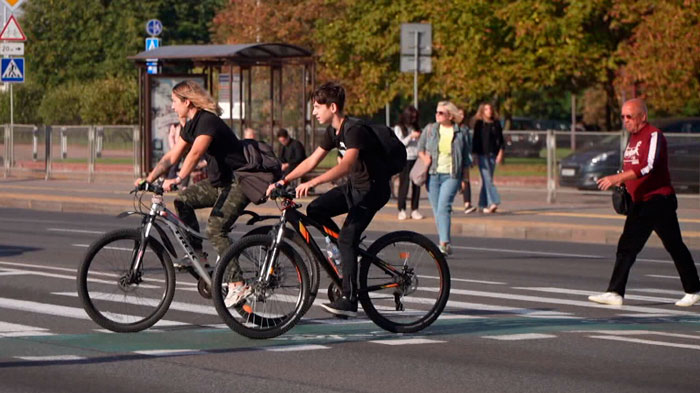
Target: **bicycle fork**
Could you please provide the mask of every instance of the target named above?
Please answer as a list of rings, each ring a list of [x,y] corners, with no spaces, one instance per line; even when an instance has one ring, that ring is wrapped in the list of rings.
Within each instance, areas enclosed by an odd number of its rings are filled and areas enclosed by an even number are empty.
[[[286,210],[284,210],[281,217],[280,222],[278,225],[276,233],[273,238],[272,243],[270,248],[266,254],[265,260],[262,266],[261,274],[259,276],[258,281],[259,283],[268,282],[269,278],[273,271],[273,264],[276,260],[279,254],[279,245],[282,240],[286,223]]]

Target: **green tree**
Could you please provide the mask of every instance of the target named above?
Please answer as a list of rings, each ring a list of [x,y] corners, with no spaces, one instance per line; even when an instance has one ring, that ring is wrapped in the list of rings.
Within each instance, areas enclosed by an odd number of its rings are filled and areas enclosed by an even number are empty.
[[[37,109],[44,93],[44,89],[34,83],[24,83],[22,84],[17,84],[13,86],[13,119],[15,124],[39,124],[41,121]],[[9,89],[0,95],[0,123],[6,124],[10,122],[10,94]]]
[[[83,103],[81,100],[86,92],[84,85],[74,82],[68,82],[62,85],[57,86],[47,91],[44,96],[38,109],[38,113],[41,119],[44,124],[59,125],[77,125],[82,124],[82,119],[80,115]]]

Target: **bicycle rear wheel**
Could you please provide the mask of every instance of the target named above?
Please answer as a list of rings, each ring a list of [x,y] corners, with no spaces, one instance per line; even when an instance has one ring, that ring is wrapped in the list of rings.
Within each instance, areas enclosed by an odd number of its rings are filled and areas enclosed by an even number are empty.
[[[382,328],[391,332],[408,333],[420,331],[434,322],[443,310],[448,300],[450,289],[450,274],[446,260],[435,244],[426,237],[417,233],[406,231],[397,231],[382,236],[369,247],[367,252],[370,256],[364,256],[360,263],[358,299],[369,318]]]
[[[212,285],[213,300],[217,312],[231,329],[244,336],[256,339],[276,337],[291,329],[303,315],[308,295],[308,274],[304,263],[298,253],[286,242],[279,243],[279,255],[273,263],[270,279],[266,282],[258,280],[267,254],[273,239],[268,235],[250,235],[242,238],[231,247],[218,263],[215,270]],[[225,300],[230,282],[243,281],[252,288],[252,292],[240,305],[226,308]]]
[[[139,230],[123,229],[108,233],[93,243],[90,247],[78,270],[77,283],[78,294],[85,310],[92,320],[106,329],[117,332],[135,332],[143,330],[155,324],[166,313],[173,298],[175,287],[175,274],[169,255],[155,238],[149,238],[139,271],[134,275],[131,271],[132,262],[140,247],[141,237]]]

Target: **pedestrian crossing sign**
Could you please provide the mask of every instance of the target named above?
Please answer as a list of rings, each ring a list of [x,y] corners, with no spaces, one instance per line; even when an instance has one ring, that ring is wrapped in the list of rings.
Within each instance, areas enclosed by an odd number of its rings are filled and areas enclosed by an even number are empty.
[[[150,38],[146,38],[146,51],[148,51],[159,48],[160,46],[160,39],[155,37],[148,37]]]
[[[24,58],[2,58],[0,65],[0,81],[4,83],[23,83],[25,79]]]

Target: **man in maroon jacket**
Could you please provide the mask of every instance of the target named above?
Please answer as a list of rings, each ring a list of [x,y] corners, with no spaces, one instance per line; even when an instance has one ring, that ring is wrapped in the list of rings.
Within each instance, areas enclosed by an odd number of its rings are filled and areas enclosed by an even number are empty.
[[[647,107],[642,99],[632,99],[623,104],[621,116],[625,127],[630,133],[630,138],[624,154],[623,169],[621,173],[604,177],[598,180],[598,186],[602,191],[624,183],[632,197],[633,205],[626,219],[623,231],[618,243],[615,264],[607,291],[601,294],[589,296],[589,300],[597,303],[613,305],[622,305],[626,285],[631,267],[648,239],[652,231],[656,232],[666,249],[670,254],[679,273],[685,293],[684,297],[674,304],[685,307],[690,306],[700,301],[700,282],[692,256],[683,241],[676,212],[677,200],[670,180],[666,139],[660,130],[647,123]]]

